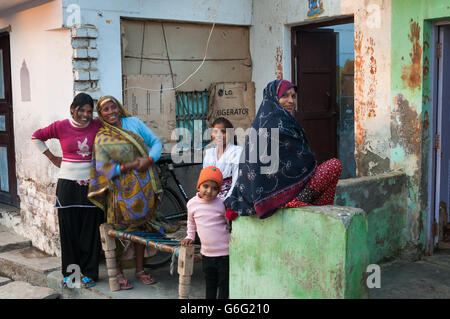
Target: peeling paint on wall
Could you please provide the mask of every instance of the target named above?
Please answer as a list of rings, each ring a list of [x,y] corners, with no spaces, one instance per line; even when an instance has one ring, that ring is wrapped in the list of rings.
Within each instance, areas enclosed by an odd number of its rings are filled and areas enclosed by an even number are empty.
[[[276,68],[275,75],[277,79],[283,79],[283,67],[282,63],[283,55],[282,49],[281,47],[277,47],[276,50],[275,61],[276,59]]]
[[[56,185],[55,181],[48,184],[38,181],[31,178],[18,175],[19,192],[21,200],[21,225],[18,233],[23,235],[32,240],[32,245],[52,255],[60,255],[60,245],[57,210],[54,208]]]
[[[367,46],[366,55],[369,56],[369,68],[370,72],[369,79],[369,84],[367,96],[367,117],[372,118],[376,116],[376,107],[375,97],[376,99],[377,78],[376,74],[377,70],[377,62],[374,56],[375,48],[375,42],[373,38],[369,38],[368,43],[369,45]]]
[[[409,101],[405,97],[404,95],[400,93],[394,99],[394,108],[392,116],[391,131],[392,141],[393,145],[401,145],[407,154],[414,155],[420,158],[421,144],[421,123],[415,107],[410,105]]]
[[[364,139],[365,132],[362,127],[362,112],[364,79],[363,67],[364,59],[362,51],[363,37],[362,32],[359,31],[355,33],[354,45],[355,49],[355,140],[359,146],[362,146]]]

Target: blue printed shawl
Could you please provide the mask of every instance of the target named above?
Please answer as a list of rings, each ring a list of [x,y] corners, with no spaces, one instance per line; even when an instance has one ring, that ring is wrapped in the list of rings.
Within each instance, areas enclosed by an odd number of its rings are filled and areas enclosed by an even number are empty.
[[[231,208],[241,216],[248,216],[256,214],[262,219],[272,216],[278,208],[292,200],[310,179],[316,168],[315,154],[310,151],[305,133],[294,117],[279,104],[277,94],[277,86],[280,80],[276,80],[269,83],[264,90],[262,103],[250,129],[255,129],[260,139],[257,143],[255,138],[251,138],[251,133],[246,137],[244,150],[239,167],[239,175],[231,195],[225,200],[225,206]],[[278,160],[278,170],[263,174],[261,172],[261,168],[268,168],[270,163],[261,154],[266,153],[270,158],[271,143],[279,143],[279,158],[272,158],[272,162]],[[275,137],[271,129],[279,129],[279,140]],[[261,137],[267,140],[266,147],[261,147]],[[263,149],[258,151],[258,145]],[[257,160],[254,159],[257,151]]]

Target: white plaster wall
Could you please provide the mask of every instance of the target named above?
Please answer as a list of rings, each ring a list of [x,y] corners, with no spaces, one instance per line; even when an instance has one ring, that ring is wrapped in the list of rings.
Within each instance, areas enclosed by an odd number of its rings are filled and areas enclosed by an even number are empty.
[[[356,153],[357,158],[357,176],[373,175],[391,170],[389,165],[390,151],[390,144],[391,134],[390,130],[391,114],[390,106],[391,66],[391,0],[366,0],[362,1],[348,0],[342,1],[347,9],[353,10],[355,19],[355,129]],[[358,66],[358,44],[360,44],[359,52],[361,59]]]
[[[339,0],[323,0],[325,11],[319,18],[313,19],[307,17],[308,7],[307,1],[289,0],[253,0],[253,11],[252,26],[250,32],[250,46],[253,63],[253,73],[252,77],[255,84],[255,96],[256,108],[258,109],[262,100],[262,92],[266,85],[280,75],[280,62],[281,64],[283,79],[292,80],[291,63],[291,27],[306,23],[310,21],[316,22],[320,20],[325,20],[330,17],[342,15]]]
[[[10,40],[14,130],[16,161],[16,168],[21,206],[22,221],[17,227],[16,231],[33,240],[33,245],[50,253],[58,253],[57,242],[47,240],[53,236],[58,237],[57,218],[53,207],[55,186],[57,170],[31,143],[31,135],[37,129],[48,125],[54,121],[66,118],[70,115],[69,107],[73,97],[72,52],[70,30],[59,29],[62,20],[61,1],[55,1],[11,15],[0,20],[0,29],[11,25]],[[31,101],[22,102],[21,97],[20,70],[25,60],[30,77]],[[61,154],[58,141],[51,141],[47,144],[57,154]]]
[[[98,30],[97,44],[99,53],[98,64],[100,75],[98,95],[111,94],[121,100],[122,96],[121,38],[120,33],[120,17],[151,19],[156,19],[206,23],[213,23],[216,7],[216,0],[173,0],[169,1],[149,0],[144,1],[138,0],[123,1],[81,0],[63,0],[63,22],[67,25],[68,17],[74,12],[68,7],[72,4],[79,4],[81,15],[81,24],[91,24],[96,26]],[[216,23],[236,25],[251,25],[252,0],[218,0]]]
[[[173,20],[190,22],[213,23],[216,6],[216,0],[174,0],[170,1],[148,0],[113,1],[91,0],[56,0],[45,4],[10,15],[0,19],[0,29],[10,26],[11,64],[13,95],[15,149],[19,195],[21,199],[21,220],[14,224],[15,231],[32,240],[33,245],[49,253],[59,255],[59,237],[56,211],[53,207],[57,170],[43,155],[39,154],[31,142],[31,135],[37,129],[48,125],[54,121],[69,117],[69,107],[73,97],[73,79],[71,31],[68,27],[73,27],[73,12],[74,4],[80,7],[80,24],[93,24],[98,30],[97,46],[99,54],[98,65],[100,76],[98,95],[111,94],[122,99],[121,39],[120,17]],[[221,24],[240,25],[251,25],[252,0],[219,0],[216,21]],[[20,69],[25,59],[30,75],[31,101],[27,102],[21,101]],[[61,155],[58,141],[48,141],[48,145],[55,154]]]

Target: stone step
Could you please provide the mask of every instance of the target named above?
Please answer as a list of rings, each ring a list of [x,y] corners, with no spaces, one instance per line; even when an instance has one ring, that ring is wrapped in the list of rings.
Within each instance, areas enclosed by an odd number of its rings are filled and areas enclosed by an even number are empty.
[[[50,288],[44,287],[34,286],[26,282],[20,281],[12,281],[0,287],[0,299],[56,299],[60,298],[60,294],[54,290]]]
[[[6,277],[1,277],[0,275],[0,287],[5,285],[11,282],[13,281],[11,279]]]
[[[48,286],[47,279],[47,275],[52,272],[61,268],[60,258],[51,256],[41,251],[34,247],[29,247],[0,253],[0,275],[10,278],[16,281],[24,281],[37,286]]]
[[[13,232],[8,228],[2,225],[0,225],[0,253],[23,248],[30,247],[31,245],[31,241],[21,236],[16,234]]]

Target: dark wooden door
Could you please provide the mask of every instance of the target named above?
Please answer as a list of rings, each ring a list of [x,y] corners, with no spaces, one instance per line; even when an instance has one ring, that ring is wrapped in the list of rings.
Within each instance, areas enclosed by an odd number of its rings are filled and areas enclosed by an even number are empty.
[[[10,51],[9,38],[9,34],[0,34],[0,202],[9,204],[18,205],[19,201],[17,194],[17,185],[15,167],[14,137],[12,101],[11,78]]]
[[[307,31],[303,30],[295,32],[296,40],[296,50],[295,48],[298,91],[298,110],[296,114],[297,119],[307,134],[307,138],[311,149],[315,154],[319,164],[329,159],[337,156],[337,123],[336,82],[336,33],[328,29],[319,29],[321,30]]]

